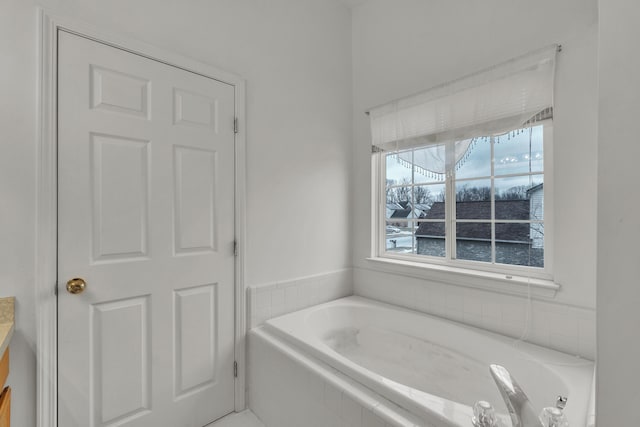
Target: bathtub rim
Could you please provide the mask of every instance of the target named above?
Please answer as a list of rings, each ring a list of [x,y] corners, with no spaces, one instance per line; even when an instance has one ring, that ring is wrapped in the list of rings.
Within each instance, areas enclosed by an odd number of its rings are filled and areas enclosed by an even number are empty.
[[[308,352],[316,358],[398,405],[410,411],[431,424],[451,426],[467,426],[471,415],[471,408],[466,405],[436,396],[440,400],[452,403],[453,413],[443,414],[428,406],[428,396],[420,403],[416,398],[433,395],[403,385],[403,392],[388,386],[388,379],[379,374],[357,364],[336,352],[318,337],[314,340],[304,340],[279,325],[289,319],[301,316],[309,316],[313,313],[327,308],[350,305],[379,308],[424,317],[435,322],[445,322],[468,332],[483,335],[496,340],[518,351],[531,355],[532,359],[560,377],[561,381],[578,395],[585,394],[585,399],[581,400],[580,406],[584,411],[574,410],[570,406],[567,411],[570,417],[584,422],[576,423],[576,426],[586,425],[590,410],[588,401],[591,390],[581,393],[558,372],[559,367],[585,368],[592,370],[595,365],[593,361],[523,341],[453,320],[395,305],[355,295],[312,306],[268,320],[263,325],[265,330],[275,334],[280,338]],[[544,360],[546,357],[557,358],[556,363]],[[329,348],[331,353],[324,349]]]

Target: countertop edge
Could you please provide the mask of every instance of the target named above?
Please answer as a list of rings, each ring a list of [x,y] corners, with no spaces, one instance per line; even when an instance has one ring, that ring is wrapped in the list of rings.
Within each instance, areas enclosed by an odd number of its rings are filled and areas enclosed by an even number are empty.
[[[8,323],[4,323],[0,324],[0,356],[1,358],[5,351],[8,348],[15,329],[15,325],[13,321]]]

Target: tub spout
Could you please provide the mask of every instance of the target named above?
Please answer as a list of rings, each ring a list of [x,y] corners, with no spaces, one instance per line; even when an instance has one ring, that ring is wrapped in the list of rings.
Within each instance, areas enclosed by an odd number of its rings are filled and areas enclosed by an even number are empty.
[[[511,417],[513,427],[544,427],[535,412],[527,396],[516,381],[504,367],[492,364],[490,367],[491,374],[505,402]]]

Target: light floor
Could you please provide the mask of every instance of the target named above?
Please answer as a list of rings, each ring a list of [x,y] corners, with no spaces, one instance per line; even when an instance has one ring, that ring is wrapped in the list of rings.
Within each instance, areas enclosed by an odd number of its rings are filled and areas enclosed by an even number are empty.
[[[244,411],[239,413],[234,413],[230,414],[219,420],[204,427],[265,427],[263,423],[249,410]]]

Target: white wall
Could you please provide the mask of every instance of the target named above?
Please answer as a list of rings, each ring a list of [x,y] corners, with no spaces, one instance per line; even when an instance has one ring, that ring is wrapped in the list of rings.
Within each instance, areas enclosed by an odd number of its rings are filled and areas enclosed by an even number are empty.
[[[640,288],[639,284],[640,266],[638,243],[640,239],[640,203],[638,185],[640,178],[638,163],[640,148],[638,129],[640,81],[640,58],[636,44],[640,37],[640,5],[634,0],[600,0],[599,11],[600,26],[599,37],[599,87],[598,240],[598,280],[597,301],[598,319],[597,426],[640,426],[640,412],[637,407],[640,400],[640,370],[637,365],[640,358]]]
[[[339,270],[350,266],[349,225],[349,177],[351,161],[351,78],[350,11],[342,3],[332,0],[218,0],[214,1],[42,0],[39,4],[56,14],[77,19],[211,64],[247,79],[247,285],[257,285]],[[17,299],[17,329],[13,340],[10,382],[14,389],[13,422],[14,427],[35,426],[35,373],[34,240],[36,137],[36,1],[4,0],[0,4],[0,212],[0,295],[15,295]]]
[[[441,294],[441,287],[434,283],[396,276],[391,278],[373,271],[376,267],[364,258],[371,255],[370,141],[367,118],[364,113],[368,108],[421,91],[552,43],[560,43],[565,48],[558,56],[555,102],[554,141],[554,186],[555,242],[554,277],[563,287],[553,301],[562,304],[553,309],[564,313],[566,305],[592,310],[581,329],[591,329],[591,336],[583,338],[593,348],[595,344],[593,336],[596,283],[596,247],[597,81],[597,0],[517,2],[502,0],[473,1],[423,0],[372,0],[353,10],[353,44],[354,196],[354,257],[356,293],[369,294],[369,284],[375,282],[377,297],[381,298],[380,287],[386,282],[387,294],[406,294],[403,304],[415,299],[415,293],[408,288],[423,287]],[[449,301],[438,314],[448,316],[458,308],[463,319],[465,314],[474,315],[473,311],[464,312],[464,304],[476,297],[460,287],[444,295]],[[571,323],[561,336],[580,334],[580,319],[564,315]],[[543,343],[553,342],[551,325],[546,321]],[[509,303],[522,307],[522,299],[512,298]],[[482,326],[489,327],[492,322],[488,315]],[[484,299],[491,304],[490,296]]]

